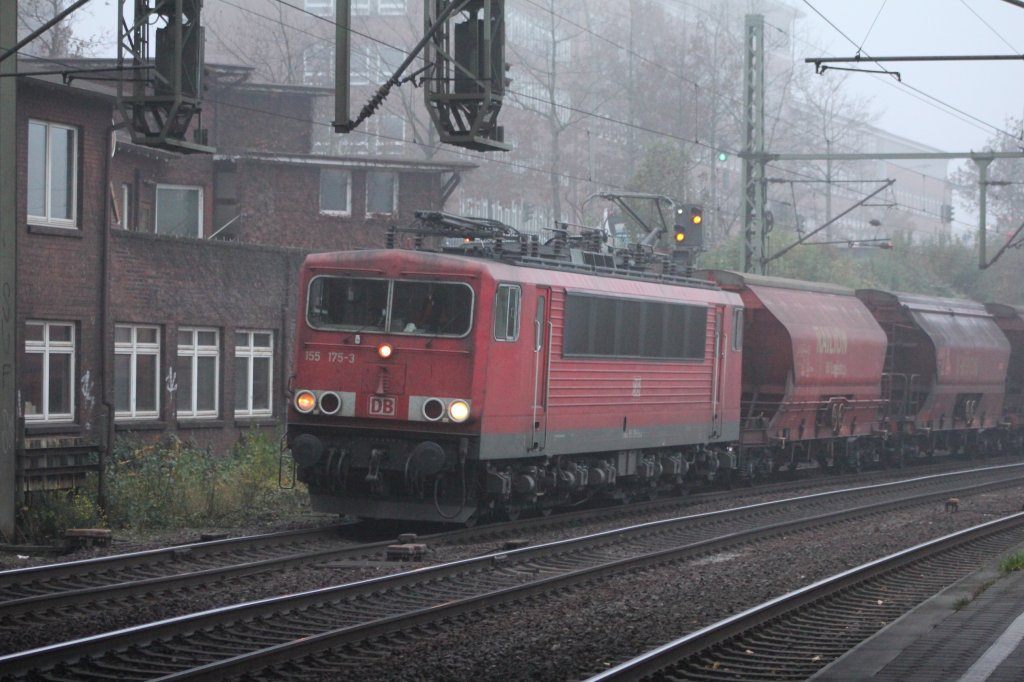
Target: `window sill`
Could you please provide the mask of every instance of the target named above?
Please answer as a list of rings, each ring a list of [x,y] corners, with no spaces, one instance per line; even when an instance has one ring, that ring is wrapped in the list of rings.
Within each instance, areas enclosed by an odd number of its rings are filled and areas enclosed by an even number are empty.
[[[30,224],[27,227],[29,233],[36,234],[76,238],[82,239],[83,235],[81,229],[77,227],[60,227],[48,225]]]
[[[235,426],[248,428],[257,427],[275,427],[281,425],[280,420],[272,416],[236,416],[234,420]]]
[[[116,431],[128,432],[133,431],[146,431],[165,430],[167,427],[167,423],[163,421],[155,419],[151,421],[143,420],[130,420],[126,419],[121,421],[115,421],[114,427]]]
[[[25,436],[33,436],[63,434],[78,432],[81,430],[81,425],[74,422],[31,422],[25,421]]]
[[[177,428],[182,429],[194,429],[217,428],[223,428],[225,424],[224,420],[218,419],[186,418],[179,418],[177,421]]]

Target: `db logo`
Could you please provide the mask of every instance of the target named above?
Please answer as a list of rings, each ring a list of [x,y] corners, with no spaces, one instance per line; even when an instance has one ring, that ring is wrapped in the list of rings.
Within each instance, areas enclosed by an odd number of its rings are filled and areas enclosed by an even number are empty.
[[[392,397],[370,396],[369,401],[369,414],[372,416],[378,416],[393,417],[396,413],[396,400]]]

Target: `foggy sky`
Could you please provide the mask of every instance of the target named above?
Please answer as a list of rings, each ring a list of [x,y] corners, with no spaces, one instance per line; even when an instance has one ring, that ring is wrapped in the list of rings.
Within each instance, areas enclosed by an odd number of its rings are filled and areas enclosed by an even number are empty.
[[[807,57],[853,57],[859,45],[863,54],[874,56],[920,55],[1024,54],[1024,9],[1000,0],[783,0],[804,14],[796,23],[792,40],[795,58],[800,62]],[[889,63],[882,66],[901,73],[903,83],[884,75],[852,74],[847,82],[853,92],[872,98],[873,108],[880,114],[876,124],[889,132],[946,151],[980,150],[999,128],[1007,131],[1006,118],[1024,118],[1024,61],[992,62]],[[117,2],[113,0],[93,0],[78,12],[78,30],[85,35],[106,33],[109,47],[100,56],[115,55]],[[669,0],[689,6],[688,0]],[[817,12],[836,25],[831,27]],[[870,62],[862,68],[879,68]],[[291,4],[302,5],[301,0],[290,0]],[[813,71],[813,65],[802,67]]]

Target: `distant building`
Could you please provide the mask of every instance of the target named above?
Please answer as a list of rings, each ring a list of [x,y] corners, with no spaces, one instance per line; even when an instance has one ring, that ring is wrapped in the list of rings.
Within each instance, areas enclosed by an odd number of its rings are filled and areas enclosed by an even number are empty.
[[[743,28],[745,13],[765,15],[768,82],[787,81],[794,65],[790,35],[803,10],[791,0],[700,0],[684,3],[662,0],[638,3],[561,0],[556,3],[504,3],[508,86],[499,118],[512,151],[483,154],[439,144],[426,114],[422,91],[409,81],[396,88],[371,117],[350,134],[333,133],[333,97],[317,99],[312,154],[472,161],[481,167],[453,191],[449,207],[453,212],[499,219],[527,233],[548,231],[559,221],[596,225],[605,207],[588,200],[594,193],[623,190],[669,193],[674,199],[706,206],[708,240],[712,245],[739,233],[742,210],[740,147],[743,143]],[[888,205],[885,210],[858,209],[837,222],[832,234],[866,239],[878,232],[871,220],[924,236],[947,232],[951,189],[945,179],[945,163],[836,163],[831,186],[820,183],[828,174],[824,163],[816,163],[803,178],[817,183],[771,184],[768,193],[777,224],[794,228],[826,222],[830,203],[833,217],[874,188],[869,184],[850,184],[844,180],[897,178],[895,189],[878,199]],[[293,7],[268,0],[239,3],[209,0],[203,5],[209,59],[247,65],[272,82],[334,87],[335,1],[308,0]],[[423,34],[422,0],[362,0],[352,3],[351,71],[353,118],[397,68]],[[797,125],[800,103],[787,100],[785,121],[779,121],[778,93],[772,93],[771,151],[791,151],[799,135],[821,153],[826,145],[814,125]],[[649,149],[668,145],[678,159],[670,188],[635,185]],[[869,126],[860,126],[861,145],[836,144],[834,152],[906,149],[925,151],[924,147]],[[409,76],[423,65],[417,58],[404,75]]]

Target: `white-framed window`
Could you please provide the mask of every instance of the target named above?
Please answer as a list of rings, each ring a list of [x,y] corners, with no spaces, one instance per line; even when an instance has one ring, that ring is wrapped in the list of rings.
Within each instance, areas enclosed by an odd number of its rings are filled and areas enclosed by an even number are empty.
[[[403,145],[405,138],[405,118],[392,114],[378,114],[378,146],[383,148],[390,147],[399,147]]]
[[[203,232],[202,210],[203,206],[203,191],[201,187],[169,185],[156,185],[156,210],[155,233],[165,235],[201,238]]]
[[[235,335],[235,389],[234,396],[236,417],[271,416],[273,411],[273,365],[274,351],[273,332],[264,330],[238,330]]]
[[[23,403],[23,412],[26,422],[73,422],[75,406],[75,324],[68,322],[27,321],[25,331],[26,366],[20,371],[25,380],[20,382],[20,390]]]
[[[159,416],[160,363],[160,337],[159,328],[155,326],[125,325],[115,325],[115,419],[155,418]]]
[[[370,142],[371,135],[362,129],[357,129],[346,135],[335,135],[331,141],[331,149],[334,155],[341,156],[366,155],[369,154]]]
[[[406,15],[406,0],[377,0],[377,7],[379,15]]]
[[[393,47],[379,44],[376,48],[377,55],[378,81],[385,82],[391,77],[406,58],[408,53]]]
[[[374,58],[369,49],[364,46],[352,48],[350,52],[350,85],[354,86],[369,85],[375,76]]]
[[[320,173],[320,190],[319,197],[321,213],[337,215],[351,215],[351,175],[348,170],[333,168],[321,168]]]
[[[218,416],[219,376],[219,330],[210,328],[197,328],[183,327],[178,329],[178,346],[176,375],[177,389],[177,414],[179,418],[214,418]]]
[[[28,139],[27,212],[30,223],[72,228],[77,228],[77,165],[77,128],[42,121],[30,120]]]
[[[335,11],[335,0],[305,0],[304,6],[306,11],[321,16],[333,16]]]
[[[335,51],[333,45],[320,44],[311,46],[304,50],[302,57],[303,61],[303,85],[334,87],[334,71]]]
[[[366,210],[367,214],[387,215],[396,214],[398,183],[397,173],[392,172],[370,171],[367,175],[367,185]]]
[[[132,230],[132,225],[130,213],[131,201],[131,185],[127,183],[121,184],[120,207],[120,224],[123,229]]]

